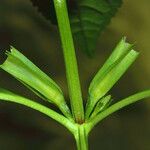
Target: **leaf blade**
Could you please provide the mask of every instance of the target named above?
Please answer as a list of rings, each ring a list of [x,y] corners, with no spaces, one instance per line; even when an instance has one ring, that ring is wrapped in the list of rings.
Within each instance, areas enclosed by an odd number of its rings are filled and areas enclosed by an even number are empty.
[[[11,51],[6,53],[8,56],[4,63],[1,66],[0,64],[0,68],[1,68],[23,83],[24,83],[24,85],[35,93],[39,96],[38,92],[39,93],[41,93],[43,99],[54,104],[59,107],[59,108],[63,113],[65,115],[69,118],[72,118],[71,115],[70,111],[65,101],[63,94],[61,90],[56,83],[43,72],[27,58],[13,47],[11,47]]]
[[[99,99],[101,99],[114,85],[121,77],[136,59],[139,53],[133,50],[132,47],[133,45],[130,44],[125,42],[125,39],[122,39],[114,50],[110,56],[106,61],[103,66],[98,72],[92,81],[89,88],[89,95],[86,107],[86,119],[88,119],[88,118]]]
[[[113,51],[102,67],[96,74],[94,78],[90,84],[89,91],[90,91],[93,85],[97,82],[99,78],[105,74],[110,66],[112,66],[112,68],[115,63],[116,62],[127,54],[131,49],[133,45],[134,44],[127,43],[126,41],[126,37],[123,37],[114,49]]]
[[[150,97],[150,89],[146,89],[148,90],[142,91],[140,92],[130,96],[124,99],[123,99],[107,108],[107,109],[99,114],[93,118],[90,119],[92,120],[89,120],[88,130],[90,130],[87,132],[90,132],[92,128],[96,125],[102,120],[113,113],[125,107],[138,101],[143,99],[148,98]]]
[[[99,100],[96,105],[90,117],[91,118],[95,117],[97,114],[103,111],[109,106],[112,101],[111,99],[111,95],[107,95],[109,96],[106,96]]]
[[[131,50],[121,61],[120,63],[119,63],[110,70],[101,81],[100,80],[98,85],[96,85],[92,88],[94,89],[94,93],[92,92],[93,90],[91,89],[90,95],[91,93],[95,94],[93,96],[97,99],[101,98],[105,94],[109,91],[112,86],[116,83],[125,72],[128,68],[135,60],[137,57],[139,53],[133,50]],[[102,93],[101,95],[100,92]],[[101,89],[101,91],[99,90]],[[96,86],[97,86],[97,87],[95,87]],[[97,88],[98,87],[100,87],[98,88]]]
[[[79,48],[85,52],[90,56],[93,55],[94,49],[95,51],[97,41],[100,34],[108,24],[113,16],[114,16],[118,9],[121,5],[122,4],[122,0],[113,1],[99,0],[80,0],[82,1],[77,1],[77,9],[74,13],[70,15],[70,19],[72,30],[74,37],[75,42],[78,47]]]

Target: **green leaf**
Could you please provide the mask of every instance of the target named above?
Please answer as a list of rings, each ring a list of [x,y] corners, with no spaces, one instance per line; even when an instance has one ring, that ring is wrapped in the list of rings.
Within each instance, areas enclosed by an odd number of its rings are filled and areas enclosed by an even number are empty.
[[[134,62],[138,55],[138,52],[131,50],[131,45],[121,41],[122,44],[120,45],[119,43],[119,49],[117,45],[117,47],[112,54],[108,59],[102,68],[103,69],[99,71],[91,83],[89,90],[89,99],[88,97],[86,116],[88,118],[95,105],[98,101],[101,98],[107,93],[120,78],[125,72],[133,62]]]
[[[94,109],[94,110],[91,115],[91,118],[95,117],[97,114],[103,111],[109,106],[112,101],[111,99],[111,95],[107,95],[109,96],[106,96],[99,100]]]
[[[7,52],[5,53],[9,56],[8,57],[5,62],[1,65],[0,66],[1,68],[10,74],[18,80],[20,81],[27,87],[33,91],[39,96],[43,99],[54,104],[58,106],[59,108],[66,116],[71,117],[69,109],[64,99],[63,94],[61,90],[57,84],[43,72],[28,59],[22,54],[14,48],[12,46],[11,48],[11,52]]]
[[[86,132],[90,132],[93,127],[102,120],[110,115],[115,112],[125,107],[138,101],[143,99],[148,98],[150,97],[150,89],[143,91],[130,96],[112,105],[105,110],[100,113],[93,118],[92,118],[89,120],[87,121],[89,121],[88,128],[89,131]]]
[[[37,9],[37,11],[43,15],[46,19],[50,20],[52,24],[57,24],[56,13],[55,14],[54,4],[53,0],[46,0],[42,1],[38,0],[29,0],[31,1],[33,6]]]
[[[106,0],[79,0],[81,1],[77,1],[77,9],[71,14],[70,15],[70,19],[72,30],[76,44],[78,47],[80,49],[84,51],[89,55],[92,55],[96,47],[96,44],[99,36],[101,32],[106,26],[117,11],[117,9],[121,6],[122,2],[122,0],[110,0],[112,1]]]
[[[90,84],[89,91],[90,91],[93,86],[98,82],[99,78],[100,78],[105,75],[108,69],[108,68],[112,68],[109,66],[112,66],[113,67],[117,62],[118,61],[122,58],[130,51],[133,46],[133,44],[130,44],[126,42],[126,37],[123,37],[114,49],[113,51],[102,67],[97,73],[94,78]]]
[[[73,124],[66,118],[62,115],[40,104],[29,99],[16,94],[4,89],[0,88],[0,100],[5,101],[7,101],[17,103],[23,105],[24,105],[40,112],[46,115],[55,120],[67,128],[72,132],[73,132]]]
[[[122,3],[122,0],[67,0],[69,13],[70,20],[73,36],[77,47],[86,53],[90,56],[92,55],[96,47],[96,45],[98,38],[100,34],[105,28],[109,23],[111,19],[115,14]],[[34,5],[38,7],[38,9],[45,17],[50,19],[52,23],[56,23],[56,16],[55,11],[53,5],[54,5],[52,0],[42,1],[42,2],[34,0],[31,0]],[[50,9],[50,13],[46,13],[48,12],[42,8],[47,8],[48,5]],[[64,1],[66,0],[61,0]]]

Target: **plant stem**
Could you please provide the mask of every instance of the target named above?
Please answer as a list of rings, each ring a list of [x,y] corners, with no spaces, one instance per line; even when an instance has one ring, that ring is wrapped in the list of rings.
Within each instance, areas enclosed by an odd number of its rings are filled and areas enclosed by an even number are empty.
[[[75,132],[75,137],[77,148],[77,150],[88,150],[88,135],[85,129],[86,129],[84,125],[85,124],[81,125],[78,125],[78,129],[76,133]]]
[[[59,27],[61,39],[63,50],[64,57],[65,61],[66,70],[66,74],[68,85],[70,99],[71,103],[71,107],[73,115],[76,121],[76,122],[81,124],[84,120],[84,112],[82,96],[81,91],[80,83],[79,79],[77,62],[76,58],[74,45],[70,26],[68,13],[67,9],[66,0],[54,0],[54,3]]]

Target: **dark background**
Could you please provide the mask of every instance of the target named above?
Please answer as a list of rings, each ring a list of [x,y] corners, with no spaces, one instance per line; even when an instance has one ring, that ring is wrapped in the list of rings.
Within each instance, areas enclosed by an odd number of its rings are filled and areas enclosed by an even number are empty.
[[[77,50],[77,56],[84,99],[86,99],[88,86],[94,74],[106,59],[115,45],[122,36],[127,36],[129,42],[136,42],[136,50],[140,51],[140,56],[138,59],[130,69],[115,86],[111,91],[115,101],[125,97],[141,90],[149,88],[150,82],[150,71],[149,67],[150,63],[150,21],[149,17],[150,13],[150,0],[144,0],[140,1],[132,0],[124,0],[124,3],[116,16],[112,20],[110,24],[107,28],[101,35],[98,42],[95,56],[91,59],[81,52],[82,51]],[[29,0],[0,0],[0,62],[2,63],[6,57],[4,54],[5,50],[9,49],[9,45],[13,45],[56,81],[64,91],[66,98],[68,97],[63,58],[59,35],[57,29],[39,13],[37,12],[37,8],[34,8]],[[51,150],[75,150],[75,144],[73,139],[67,130],[44,115],[40,114],[40,113],[20,105],[4,102],[0,102],[0,150]],[[90,136],[90,150],[150,150],[150,102],[145,100],[128,107],[114,114],[106,119],[94,129]],[[11,90],[22,95],[29,97],[38,101],[43,102],[4,71],[0,70],[0,86]],[[46,105],[50,104],[44,103]]]

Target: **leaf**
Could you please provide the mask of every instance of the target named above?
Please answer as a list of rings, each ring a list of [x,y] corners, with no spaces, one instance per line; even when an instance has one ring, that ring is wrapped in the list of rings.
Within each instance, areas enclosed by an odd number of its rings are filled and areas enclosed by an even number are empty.
[[[50,20],[52,24],[57,25],[56,13],[55,12],[54,4],[53,0],[41,0],[43,1],[39,0],[30,0],[35,8],[37,8],[37,11],[43,15],[46,19]],[[77,1],[79,0],[66,0],[68,8],[69,14],[73,13],[71,12],[74,11],[76,8],[77,10]]]
[[[5,53],[9,56],[8,57],[5,62],[1,65],[0,66],[1,68],[10,74],[14,77],[39,96],[43,99],[54,104],[59,107],[59,108],[66,116],[71,117],[70,111],[64,99],[63,93],[62,92],[59,86],[49,77],[36,66],[28,59],[22,54],[13,47],[11,47],[11,52],[7,52]]]
[[[88,129],[90,130],[88,131],[89,133],[91,129],[98,123],[102,120],[110,115],[115,112],[125,107],[138,101],[143,99],[148,98],[150,97],[150,89],[146,89],[148,90],[142,91],[140,92],[135,94],[123,99],[107,108],[107,109],[103,111],[93,118],[92,117],[89,121],[90,123]]]
[[[122,0],[82,0],[77,2],[77,6],[78,6],[77,10],[76,10],[73,15],[72,13],[70,18],[72,30],[74,37],[75,41],[80,49],[81,49],[87,53],[88,55],[92,55],[96,47],[96,45],[99,35],[101,32],[106,26],[117,11],[117,9],[121,6]]]
[[[111,19],[115,14],[122,3],[122,0],[69,0],[67,1],[68,7],[70,20],[73,36],[77,47],[86,53],[90,56],[93,55],[94,49],[95,51],[97,41],[100,34],[109,23]],[[56,24],[56,16],[54,8],[54,5],[52,0],[47,0],[40,2],[41,1],[30,0],[33,2],[34,6],[37,6],[39,11],[45,16],[51,20],[53,22],[52,23]],[[45,15],[45,12],[47,12],[44,7],[41,7],[45,4],[46,7],[49,6],[50,12],[49,18],[47,14]]]
[[[111,95],[107,95],[109,96],[106,96],[99,100],[94,109],[94,110],[91,115],[91,118],[95,117],[96,115],[103,111],[109,106],[112,101],[111,99]]]
[[[99,70],[90,84],[89,91],[90,91],[93,86],[98,82],[99,78],[100,78],[105,75],[105,73],[109,70],[107,69],[112,67],[111,66],[113,67],[116,63],[130,51],[133,46],[134,45],[126,42],[126,37],[123,37],[114,49],[112,53],[106,61],[100,70]]]
[[[29,107],[42,113],[46,115],[55,120],[66,127],[67,128],[72,132],[72,123],[66,118],[62,115],[52,110],[51,109],[44,106],[43,105],[33,101],[29,99],[16,94],[10,91],[0,88],[0,100],[5,101],[7,101],[16,103]]]
[[[117,45],[117,47],[112,54],[108,59],[102,68],[102,70],[100,69],[95,77],[92,81],[89,90],[89,95],[88,102],[86,107],[87,109],[86,114],[86,118],[88,118],[95,105],[98,101],[101,98],[109,91],[120,78],[131,65],[134,62],[138,55],[138,52],[134,51],[131,46],[132,45],[128,44],[123,40],[124,42],[119,43],[119,48],[120,46],[119,50]]]
[[[39,12],[42,13],[42,14],[45,18],[50,20],[52,24],[57,24],[56,13],[55,12],[53,0],[41,0],[43,1],[39,0],[30,0],[32,3],[34,7],[36,7]]]

